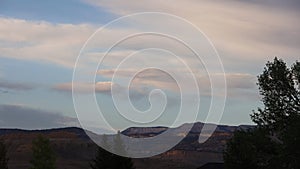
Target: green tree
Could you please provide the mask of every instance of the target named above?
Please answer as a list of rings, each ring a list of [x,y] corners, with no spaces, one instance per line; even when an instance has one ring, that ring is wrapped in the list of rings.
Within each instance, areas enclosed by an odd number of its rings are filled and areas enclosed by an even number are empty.
[[[38,138],[33,141],[32,146],[32,159],[30,162],[31,164],[31,168],[29,169],[53,169],[57,168],[55,166],[56,158],[54,152],[51,147],[50,144],[50,140],[40,135]]]
[[[7,151],[6,147],[3,141],[0,140],[0,169],[8,169],[8,164]]]
[[[236,131],[232,139],[228,142],[227,147],[224,153],[224,159],[226,168],[230,169],[239,168],[266,168],[295,169],[299,168],[300,155],[299,142],[300,136],[299,132],[300,126],[300,80],[300,64],[297,60],[290,69],[282,59],[275,58],[273,62],[267,62],[266,66],[262,74],[258,78],[259,91],[262,96],[262,101],[264,105],[264,108],[258,108],[258,112],[255,112],[251,115],[252,121],[258,125],[255,129],[247,131]]]

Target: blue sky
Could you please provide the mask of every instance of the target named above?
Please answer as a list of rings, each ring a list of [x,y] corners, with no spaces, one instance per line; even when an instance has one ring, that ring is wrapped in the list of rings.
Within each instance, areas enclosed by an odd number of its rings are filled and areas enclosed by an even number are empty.
[[[2,0],[0,10],[1,8],[1,15],[15,18],[19,18],[27,20],[42,20],[47,21],[53,23],[70,23],[74,24],[83,23],[93,23],[102,24],[110,21],[117,17],[110,13],[104,8],[98,7],[84,3],[84,1],[78,0],[63,0],[43,1],[29,0],[25,2],[21,0]]]
[[[218,51],[226,74],[227,86],[227,98],[222,118],[218,123],[231,125],[252,124],[249,114],[261,106],[256,84],[256,77],[263,69],[265,63],[277,56],[283,58],[289,65],[299,58],[300,26],[297,19],[300,13],[298,1],[288,0],[284,5],[278,0],[261,2],[257,0],[247,1],[228,0],[224,1],[196,1],[192,0],[182,1],[125,1],[67,0],[42,1],[0,0],[0,127],[19,128],[45,128],[78,125],[72,99],[71,86],[74,65],[81,48],[86,41],[97,29],[113,20],[126,15],[138,12],[164,12],[184,18],[199,28],[210,40]],[[189,54],[171,46],[162,44],[162,40],[152,36],[131,38],[124,42],[122,47],[113,50],[97,71],[96,84],[96,94],[100,107],[116,129],[120,129],[135,125],[115,114],[117,111],[113,105],[110,87],[114,86],[121,91],[124,87],[124,80],[133,72],[138,70],[140,66],[163,63],[168,69],[177,64],[175,59],[167,59],[167,54],[163,52],[152,51],[144,54],[137,54],[135,60],[120,71],[121,78],[113,83],[112,78],[116,63],[121,59],[152,44],[156,47],[164,47],[180,55],[183,60],[189,60]],[[149,108],[148,95],[152,89],[160,88],[165,91],[169,97],[170,101],[166,108],[166,115],[160,120],[148,125],[169,125],[176,114],[179,102],[178,88],[174,87],[174,81],[160,72],[151,70],[141,74],[136,80],[137,85],[133,85],[131,98],[134,105],[139,109],[144,110]],[[117,36],[131,33],[137,30],[144,31],[154,27],[152,23],[159,23],[157,30],[163,30],[172,23],[165,22],[161,18],[149,17],[145,20],[135,19],[130,21],[128,25],[124,22],[110,27],[106,27],[106,34],[98,35],[95,41],[100,40],[96,51],[93,47],[86,56],[92,58],[82,65],[87,67],[97,64],[98,58],[93,56],[106,50],[107,45],[113,42]],[[202,92],[201,105],[198,121],[204,121],[206,116],[211,96],[205,89],[210,86],[206,79],[201,79],[205,74],[198,74]],[[88,83],[79,83],[80,92],[83,97],[90,95],[88,90],[92,85]],[[177,27],[166,31],[187,33],[188,26]],[[102,122],[88,120],[92,128],[103,127]],[[191,62],[193,71],[205,72],[201,66]],[[188,112],[179,123],[190,122]],[[222,95],[216,99],[218,104],[213,106],[221,106]],[[220,72],[213,68],[215,72],[210,76],[219,77]],[[87,112],[92,111],[88,102],[85,106]],[[19,123],[22,117],[30,122]],[[189,87],[190,81],[183,85]],[[215,61],[211,58],[212,66]],[[121,100],[121,104],[127,103]],[[222,90],[217,87],[216,91]]]

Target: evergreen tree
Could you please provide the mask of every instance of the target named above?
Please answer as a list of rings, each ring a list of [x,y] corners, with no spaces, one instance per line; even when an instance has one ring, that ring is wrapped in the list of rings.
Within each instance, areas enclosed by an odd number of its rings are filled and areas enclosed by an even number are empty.
[[[55,166],[56,158],[54,153],[50,145],[50,140],[40,135],[38,138],[33,141],[32,146],[32,152],[33,152],[32,156],[32,160],[30,161],[31,165],[31,168],[29,169],[53,169],[57,168]]]
[[[0,140],[0,169],[8,169],[8,164],[7,151],[6,147],[3,141]]]

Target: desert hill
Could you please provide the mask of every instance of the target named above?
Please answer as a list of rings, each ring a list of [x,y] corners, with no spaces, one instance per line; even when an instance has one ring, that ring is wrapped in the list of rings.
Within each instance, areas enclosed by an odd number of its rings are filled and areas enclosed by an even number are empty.
[[[31,141],[41,134],[47,137],[51,140],[51,144],[57,156],[57,169],[89,169],[89,163],[94,157],[97,148],[96,144],[92,142],[86,134],[83,129],[74,127],[69,128],[65,128],[41,130],[31,130],[9,129],[0,129],[0,139],[4,140],[8,147],[9,165],[9,169],[28,169],[30,165],[29,162],[31,158]],[[252,126],[232,126],[218,125],[214,133],[207,141],[202,144],[198,143],[199,135],[204,124],[199,122],[194,124],[185,124],[176,129],[178,129],[187,127],[188,125],[192,125],[192,129],[182,141],[168,152],[150,158],[138,159],[134,159],[134,162],[137,169],[150,169],[154,168],[159,169],[177,168],[186,169],[195,169],[208,163],[223,163],[222,153],[228,139],[232,137],[234,130],[241,128],[249,128]],[[123,134],[132,137],[151,137],[159,134],[163,132],[168,128],[164,127],[155,127],[139,128],[133,127],[122,131]],[[177,137],[184,137],[180,135]]]

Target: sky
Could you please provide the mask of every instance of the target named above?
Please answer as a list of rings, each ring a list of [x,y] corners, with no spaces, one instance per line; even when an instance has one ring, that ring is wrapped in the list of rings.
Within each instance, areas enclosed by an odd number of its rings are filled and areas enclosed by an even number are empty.
[[[300,3],[296,0],[209,0],[168,0],[134,1],[58,0],[48,1],[26,0],[0,0],[0,128],[9,128],[35,129],[74,126],[79,126],[78,118],[92,129],[106,131],[113,129],[122,129],[132,126],[154,126],[158,125],[173,126],[179,111],[182,96],[186,96],[184,111],[175,125],[196,121],[230,125],[251,124],[250,114],[258,107],[262,107],[258,90],[256,85],[257,77],[262,71],[266,62],[277,56],[283,59],[290,65],[299,58],[300,31],[299,14]],[[167,34],[176,34],[192,44],[199,44],[199,49],[203,49],[202,55],[207,57],[206,64],[197,63],[188,51],[177,42],[169,38],[152,34],[145,34],[128,38],[112,49],[108,55],[99,63],[100,58],[108,51],[110,45],[119,41],[120,37],[140,32],[148,32],[153,30],[161,31]],[[92,91],[95,91],[96,100],[104,117],[113,128],[107,128],[104,121],[97,116],[89,99],[92,95]],[[73,105],[72,90],[72,83],[74,70],[80,71],[80,79],[74,83],[78,91],[75,95],[81,103],[77,107]],[[200,108],[195,119],[193,115],[195,105],[198,104],[195,87],[200,89]],[[210,53],[212,48],[204,46],[209,42],[205,38],[209,39],[218,53],[220,60]],[[212,114],[222,115],[219,118],[208,118],[209,106],[212,106]],[[132,17],[133,13],[157,12],[151,15]],[[157,115],[161,118],[148,123],[139,123],[138,121],[155,118]],[[190,69],[196,79],[196,87],[189,76]],[[202,32],[194,37],[192,25]],[[134,76],[127,94],[126,82]],[[211,93],[211,82],[209,78],[216,79],[213,86],[215,93]],[[227,80],[226,89],[219,80],[223,77]],[[81,53],[83,61],[76,65],[76,61]],[[80,81],[88,77],[94,77],[95,81]],[[226,96],[224,112],[221,104]],[[112,78],[118,67],[117,79]],[[169,71],[161,71],[152,67],[159,67]],[[123,119],[126,114],[133,120]],[[118,114],[119,108],[124,114]],[[176,17],[185,19],[177,21]],[[183,67],[185,62],[189,69]],[[113,99],[115,91],[117,100]],[[157,13],[165,13],[162,17]],[[117,22],[111,22],[121,17]],[[211,105],[212,97],[215,102]],[[206,69],[211,70],[208,75]],[[94,39],[89,40],[92,34]],[[131,113],[137,110],[138,114]],[[115,100],[119,106],[114,105]],[[94,34],[98,30],[99,34]],[[82,49],[86,43],[86,48]]]

